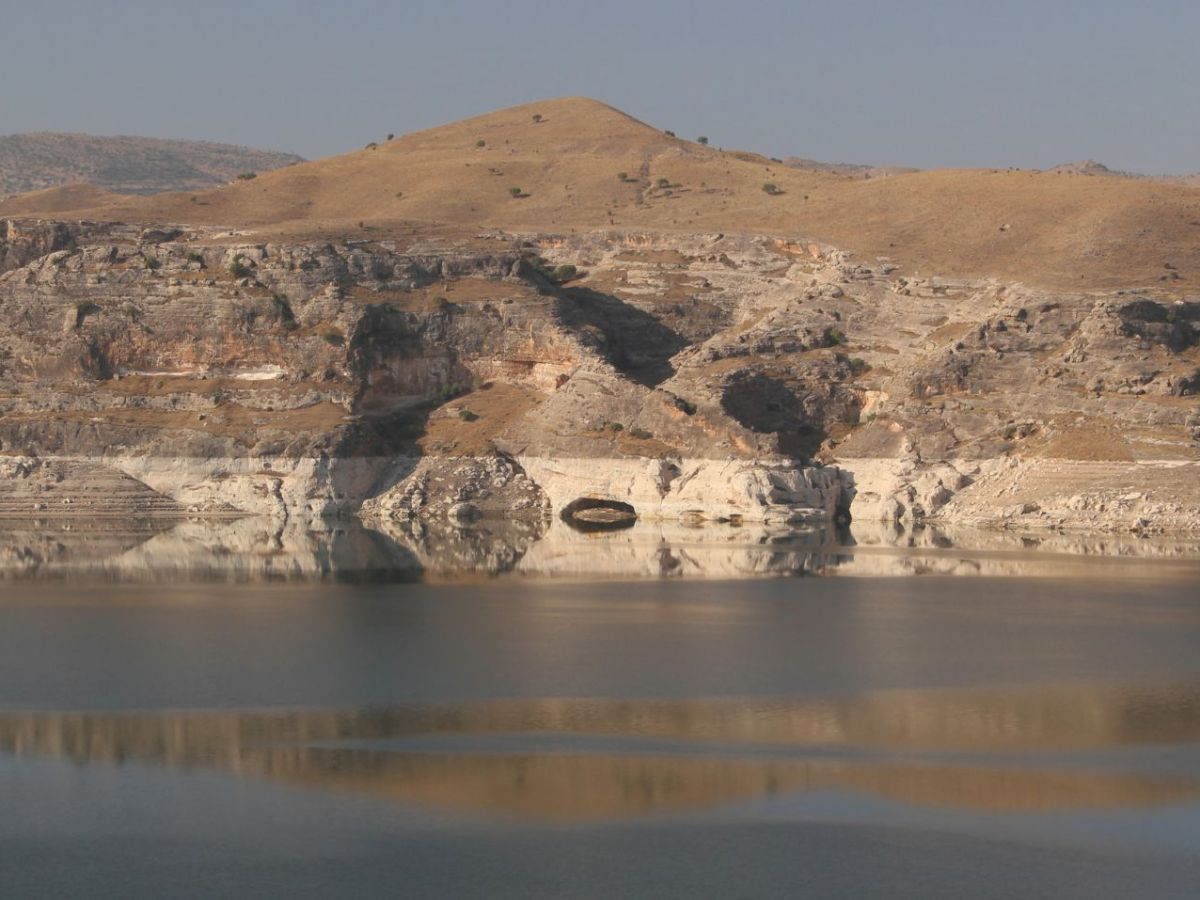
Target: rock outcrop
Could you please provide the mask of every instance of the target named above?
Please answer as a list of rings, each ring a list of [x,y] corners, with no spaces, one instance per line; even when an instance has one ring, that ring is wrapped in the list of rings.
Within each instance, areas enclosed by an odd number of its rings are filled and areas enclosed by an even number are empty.
[[[848,520],[1152,532],[1200,530],[1200,415],[1194,385],[1200,366],[1200,303],[1138,292],[1052,293],[1015,284],[900,276],[888,260],[861,261],[822,243],[744,235],[594,231],[569,235],[498,233],[288,240],[185,226],[6,221],[0,232],[0,453],[45,469],[119,480],[130,489],[110,492],[109,510],[148,508],[180,515],[252,514],[292,524],[355,513],[418,534],[502,519],[522,519],[530,541],[581,501],[623,510],[632,522],[755,522],[773,528]],[[6,480],[3,511],[60,510],[79,489],[15,474]]]

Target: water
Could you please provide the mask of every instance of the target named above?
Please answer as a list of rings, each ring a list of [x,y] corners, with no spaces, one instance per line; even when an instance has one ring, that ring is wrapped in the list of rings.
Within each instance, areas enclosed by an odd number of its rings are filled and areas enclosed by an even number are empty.
[[[494,541],[461,539],[454,553],[359,533],[239,545],[230,535],[154,530],[138,537],[61,535],[25,543],[54,553],[9,553],[0,590],[0,897],[517,897],[1197,897],[1200,880],[1200,571],[1187,545],[1047,538],[1034,544],[1004,535],[969,549],[941,534],[885,538],[859,533],[848,547],[806,537],[763,541],[637,533],[498,554]]]

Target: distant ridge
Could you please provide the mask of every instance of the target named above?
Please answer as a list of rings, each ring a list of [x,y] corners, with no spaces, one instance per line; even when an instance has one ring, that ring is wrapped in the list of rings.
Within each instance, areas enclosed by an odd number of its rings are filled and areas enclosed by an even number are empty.
[[[303,161],[298,155],[204,141],[173,140],[128,136],[109,136],[41,132],[0,136],[0,195],[14,194],[71,184],[88,183],[117,194],[150,194],[162,192],[209,189],[232,181],[238,174],[271,170]]]

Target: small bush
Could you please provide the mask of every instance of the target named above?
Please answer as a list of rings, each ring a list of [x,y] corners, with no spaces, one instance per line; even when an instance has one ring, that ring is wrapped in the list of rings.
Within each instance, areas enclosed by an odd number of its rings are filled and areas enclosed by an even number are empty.
[[[674,400],[674,406],[679,410],[690,416],[694,415],[697,410],[697,406],[684,398],[676,397]]]
[[[571,264],[564,264],[557,267],[553,270],[552,276],[555,281],[562,283],[570,280],[576,277],[578,273],[577,267]]]
[[[669,137],[674,138],[676,137],[676,133],[673,131],[669,130],[665,130],[665,135]]]
[[[653,435],[648,431],[634,425],[629,431],[629,433],[634,439],[646,440],[650,439]]]
[[[480,418],[479,415],[466,408],[459,410],[458,417],[462,422],[472,422],[476,421]]]
[[[338,329],[327,329],[321,333],[321,337],[329,344],[339,347],[344,345],[345,341],[344,335]]]
[[[378,148],[378,142],[371,142],[366,145],[365,149],[374,150]]]
[[[144,254],[141,255],[146,268],[152,271],[158,270],[162,264],[160,260],[155,257]]]
[[[773,182],[767,182],[762,185],[762,190],[769,195],[774,196],[782,194],[784,192]]]
[[[667,188],[671,186],[670,180],[664,177],[659,177],[656,182],[656,186],[661,189],[663,188]]]
[[[846,341],[846,337],[843,332],[836,328],[832,328],[827,331],[826,335],[830,343],[837,345],[843,345]]]
[[[255,179],[257,176],[257,172],[245,172],[237,174],[236,179],[246,181]]]
[[[872,367],[862,358],[855,357],[850,359],[849,362],[853,374],[858,375],[865,373]]]
[[[710,139],[706,136],[702,135],[697,138],[697,142],[703,145],[708,145]]]
[[[522,188],[520,187],[514,186],[509,188],[509,194],[514,198],[518,198],[526,196]]]
[[[624,182],[628,180],[628,172],[620,172],[616,174],[620,181]]]
[[[235,257],[229,267],[230,274],[235,278],[245,278],[252,276],[252,269],[245,264],[243,260],[243,255],[239,253]]]
[[[388,133],[386,137],[387,141],[392,141],[395,137],[394,133]]]
[[[543,117],[541,113],[536,113],[532,115],[532,121],[535,123],[539,123],[543,121]]]
[[[200,264],[202,267],[205,263],[204,257],[200,253],[192,251],[187,254],[187,258],[189,262]]]
[[[482,148],[486,146],[486,142],[483,138],[476,141],[475,146],[478,148]]]
[[[281,293],[275,293],[273,296],[273,302],[280,320],[284,328],[289,331],[296,329],[298,325],[295,319],[294,313],[285,295]]]
[[[624,426],[620,423],[610,423],[608,427],[611,431],[618,433],[624,431]]]
[[[439,405],[464,394],[469,392],[469,386],[456,384],[447,384],[438,389],[433,398],[434,402]]]

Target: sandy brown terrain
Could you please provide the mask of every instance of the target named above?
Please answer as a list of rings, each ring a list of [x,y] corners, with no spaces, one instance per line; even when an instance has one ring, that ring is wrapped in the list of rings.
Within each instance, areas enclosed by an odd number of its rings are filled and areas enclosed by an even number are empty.
[[[112,197],[100,191],[71,188],[18,197],[0,205],[0,216],[43,215],[233,226],[301,235],[323,230],[385,234],[428,222],[542,231],[601,228],[748,231],[823,241],[852,251],[865,261],[887,256],[909,273],[1002,278],[1057,288],[1096,289],[1151,285],[1182,294],[1200,279],[1200,192],[1177,183],[997,170],[949,170],[905,173],[874,179],[791,168],[758,155],[722,150],[671,137],[596,100],[565,98],[524,105],[402,137],[349,154],[295,166],[215,190],[140,198]],[[767,182],[777,186],[778,196],[763,192]]]

